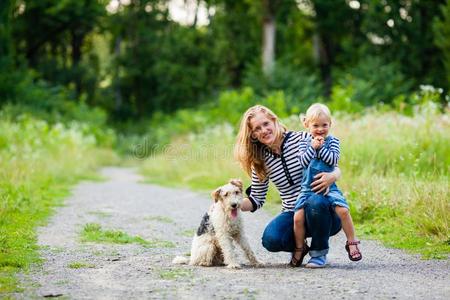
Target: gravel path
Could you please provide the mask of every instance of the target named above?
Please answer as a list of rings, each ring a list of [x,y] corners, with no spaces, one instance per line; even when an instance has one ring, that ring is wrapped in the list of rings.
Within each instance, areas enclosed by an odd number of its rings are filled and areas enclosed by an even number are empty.
[[[292,269],[285,267],[290,255],[286,253],[270,253],[262,248],[260,238],[265,225],[272,217],[264,211],[244,214],[245,229],[251,244],[258,258],[267,264],[262,268],[252,268],[247,265],[241,270],[230,270],[223,267],[208,267],[175,266],[170,263],[174,256],[189,253],[192,235],[211,200],[207,194],[199,194],[187,190],[166,188],[140,183],[140,178],[132,170],[119,168],[106,168],[101,171],[108,180],[103,182],[85,182],[78,185],[72,195],[51,219],[48,225],[39,229],[39,243],[44,263],[21,277],[26,288],[24,292],[14,295],[18,299],[38,299],[42,297],[55,297],[73,299],[281,299],[310,297],[320,299],[450,299],[450,260],[424,261],[398,250],[388,249],[373,241],[362,242],[363,260],[357,264],[349,261],[343,248],[345,239],[342,234],[332,238],[328,268],[313,270],[302,268]],[[122,230],[131,235],[138,235],[148,240],[172,241],[176,247],[149,248],[136,244],[117,245],[119,244],[80,243],[80,232],[86,223],[99,223],[106,229]],[[239,260],[246,265],[247,261],[241,256]]]

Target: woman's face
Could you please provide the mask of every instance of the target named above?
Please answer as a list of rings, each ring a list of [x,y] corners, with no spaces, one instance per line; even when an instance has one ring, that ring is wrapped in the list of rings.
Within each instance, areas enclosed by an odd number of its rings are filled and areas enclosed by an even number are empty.
[[[264,112],[258,112],[254,117],[250,119],[250,126],[252,133],[252,138],[256,139],[263,144],[268,146],[272,145],[275,141],[275,136],[276,130],[274,121],[268,117]]]

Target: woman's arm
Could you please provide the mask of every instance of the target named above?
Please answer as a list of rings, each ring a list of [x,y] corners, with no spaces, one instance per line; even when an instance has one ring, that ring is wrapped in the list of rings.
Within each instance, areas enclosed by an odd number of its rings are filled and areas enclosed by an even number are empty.
[[[315,176],[314,177],[314,181],[311,183],[312,191],[316,193],[321,193],[327,191],[330,185],[337,181],[341,176],[341,170],[337,167],[335,167],[334,171],[330,172],[329,173],[325,172],[320,173]]]
[[[252,180],[251,187],[246,190],[247,197],[243,201],[241,205],[241,211],[249,211],[253,212],[262,207],[266,199],[267,192],[269,187],[269,178],[267,178],[261,183],[254,170],[252,170]]]

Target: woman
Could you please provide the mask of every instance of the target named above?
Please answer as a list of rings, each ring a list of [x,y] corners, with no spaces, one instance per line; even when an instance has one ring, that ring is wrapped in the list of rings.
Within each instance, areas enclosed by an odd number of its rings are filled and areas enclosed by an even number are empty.
[[[244,199],[241,210],[253,212],[262,207],[265,201],[270,179],[273,182],[280,194],[282,201],[282,212],[268,224],[263,234],[262,243],[267,250],[273,252],[284,251],[293,253],[291,261],[291,265],[299,266],[305,255],[309,252],[311,258],[305,267],[318,268],[325,266],[329,237],[340,231],[341,227],[340,221],[333,209],[322,193],[326,194],[328,187],[340,177],[340,171],[337,167],[332,173],[319,173],[312,185],[312,190],[317,193],[309,198],[305,206],[306,230],[306,236],[312,238],[310,247],[302,249],[295,248],[295,244],[293,228],[293,219],[295,202],[300,193],[303,170],[298,159],[299,141],[308,137],[308,132],[290,132],[278,120],[277,116],[269,109],[259,104],[248,109],[241,121],[240,129],[235,147],[235,156],[252,180],[251,186],[247,191],[248,198]]]

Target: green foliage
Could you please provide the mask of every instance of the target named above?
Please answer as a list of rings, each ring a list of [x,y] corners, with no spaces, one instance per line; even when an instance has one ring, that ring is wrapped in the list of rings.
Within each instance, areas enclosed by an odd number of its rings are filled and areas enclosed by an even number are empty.
[[[75,123],[71,125],[51,124],[22,115],[13,122],[0,117],[0,161],[4,162],[0,171],[0,281],[1,285],[0,293],[17,290],[14,273],[27,268],[32,263],[38,261],[35,228],[43,224],[55,206],[62,204],[62,198],[68,195],[68,188],[78,180],[92,176],[95,169],[100,165],[113,162],[116,158],[111,151],[106,149],[100,149],[94,136],[83,131],[81,127]]]
[[[145,133],[119,137],[119,148],[122,152],[142,158],[157,152],[164,150],[166,145],[175,137],[185,135],[191,133],[197,133],[202,132],[207,129],[223,123],[230,123],[234,126],[237,127],[244,112],[250,107],[257,104],[265,105],[275,112],[278,116],[283,117],[287,116],[291,113],[298,111],[294,106],[291,110],[286,104],[288,102],[283,91],[278,91],[270,93],[265,97],[257,96],[251,88],[246,87],[241,90],[235,90],[225,91],[221,93],[216,101],[199,107],[195,109],[181,109],[170,115],[159,113],[155,114],[148,124],[144,124],[145,128],[150,128]]]
[[[214,0],[216,12],[211,18],[211,22],[207,29],[209,31],[210,51],[209,56],[217,60],[225,71],[225,74],[219,73],[227,78],[228,88],[234,87],[235,88],[241,87],[246,69],[260,60],[261,50],[260,48],[262,31],[261,28],[262,15],[259,1],[254,1]]]
[[[89,34],[98,26],[101,19],[106,13],[104,0],[88,1],[80,1],[68,0],[58,1],[45,0],[41,1],[22,1],[17,5],[22,6],[22,10],[18,8],[13,25],[15,47],[18,53],[26,54],[26,60],[29,66],[38,72],[43,79],[55,85],[62,85],[74,92],[78,98],[83,95],[92,101],[94,91],[90,85],[97,85],[98,66],[92,58],[92,54],[87,43]],[[37,28],[40,30],[30,30]]]
[[[227,82],[227,77],[224,73],[224,64],[218,64],[219,55],[211,46],[215,38],[207,31],[193,27],[185,27],[169,21],[167,8],[161,6],[159,1],[151,1],[146,3],[133,2],[125,8],[123,12],[113,17],[115,21],[114,26],[119,22],[128,26],[118,31],[113,38],[116,42],[121,44],[121,49],[115,60],[116,72],[112,85],[120,90],[121,103],[115,109],[120,113],[127,113],[124,117],[137,116],[147,116],[157,111],[170,112],[178,108],[194,106],[204,102],[205,96],[213,93],[216,89],[224,87]]]
[[[49,124],[55,124],[60,123],[69,125],[73,123],[83,132],[94,136],[97,142],[104,146],[109,147],[115,143],[115,133],[107,127],[107,116],[105,111],[99,108],[93,108],[82,102],[77,102],[70,100],[71,96],[67,89],[60,86],[51,86],[47,82],[40,80],[34,80],[31,74],[21,71],[12,72],[10,78],[17,79],[14,83],[10,81],[0,82],[0,94],[3,93],[8,101],[4,106],[0,114],[3,118],[14,120],[20,119],[24,115],[32,116],[38,119],[46,120]]]
[[[390,0],[383,1],[369,0],[366,5],[362,5],[361,31],[367,36],[369,43],[363,45],[363,51],[364,57],[360,57],[360,61],[364,60],[366,55],[382,57],[385,61],[392,61],[398,63],[405,77],[413,80],[416,85],[422,83],[443,87],[447,85],[443,66],[439,49],[435,46],[433,34],[433,18],[440,15],[440,7],[446,0],[427,1],[421,0],[408,2],[404,1]]]
[[[441,5],[440,9],[442,17],[436,16],[434,17],[433,26],[434,37],[434,41],[437,47],[441,50],[442,54],[442,60],[446,69],[447,87],[450,86],[450,1],[447,0],[446,3]]]
[[[286,110],[295,113],[306,110],[309,105],[321,99],[323,87],[318,76],[312,72],[301,68],[296,68],[291,65],[276,64],[273,71],[269,77],[264,76],[259,67],[251,69],[247,74],[245,81],[245,84],[253,88],[258,95],[266,96],[277,91],[282,91],[285,99]]]
[[[353,97],[354,93],[354,89],[352,86],[344,87],[339,85],[335,85],[332,89],[331,100],[328,104],[331,111],[335,112],[357,113],[362,112],[364,108],[361,104],[355,101]]]
[[[3,72],[12,70],[10,64],[12,60],[12,45],[10,24],[11,14],[12,16],[13,0],[5,0],[0,3],[0,83],[8,77],[4,76]],[[1,86],[0,88],[0,97],[1,95]]]
[[[332,101],[337,101],[335,109],[342,110],[338,105],[343,105],[344,101],[338,98],[346,97],[350,102],[355,103],[355,106],[360,106],[355,110],[360,110],[365,107],[383,103],[389,104],[393,99],[399,95],[407,93],[411,89],[411,84],[403,76],[396,64],[383,62],[379,57],[367,57],[356,66],[345,71],[337,74],[336,86],[333,87],[338,90],[333,90]]]

